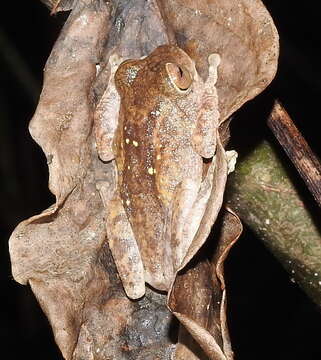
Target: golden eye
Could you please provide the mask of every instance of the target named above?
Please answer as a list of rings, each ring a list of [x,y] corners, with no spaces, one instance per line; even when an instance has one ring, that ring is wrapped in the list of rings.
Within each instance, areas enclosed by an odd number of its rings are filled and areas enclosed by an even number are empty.
[[[188,70],[173,63],[167,63],[165,66],[171,82],[174,86],[176,88],[181,91],[185,91],[188,90],[192,83],[192,79],[190,74]]]

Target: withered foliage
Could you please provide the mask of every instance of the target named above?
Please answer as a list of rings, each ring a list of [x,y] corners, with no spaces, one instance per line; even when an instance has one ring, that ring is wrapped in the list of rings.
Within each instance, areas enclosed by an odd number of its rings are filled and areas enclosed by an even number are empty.
[[[88,0],[43,0],[54,11],[72,10],[46,64],[43,89],[36,112],[30,124],[31,135],[42,148],[47,158],[49,170],[49,188],[56,197],[56,203],[45,211],[19,224],[10,238],[10,251],[14,278],[22,284],[29,284],[51,323],[56,341],[65,359],[213,359],[220,360],[233,358],[226,321],[226,293],[224,281],[223,262],[233,244],[241,233],[241,226],[236,215],[228,211],[219,213],[222,205],[227,173],[227,162],[223,146],[228,136],[226,119],[244,103],[262,91],[271,81],[276,71],[278,51],[278,36],[272,20],[260,0],[122,0],[116,1]],[[208,72],[207,58],[210,53],[219,53],[222,59],[219,69],[218,89],[221,118],[220,132],[213,175],[202,190],[210,194],[205,213],[193,242],[168,294],[160,294],[150,288],[142,299],[132,302],[125,295],[109,250],[106,238],[105,217],[106,208],[115,187],[115,176],[112,162],[105,163],[98,159],[93,131],[93,113],[105,89],[110,74],[102,72],[96,77],[96,64],[105,65],[112,52],[124,58],[137,58],[148,54],[158,46],[166,43],[177,44],[195,60],[198,71],[205,80]],[[215,221],[213,237],[208,237]],[[178,334],[175,328],[178,324],[173,313],[180,323]]]

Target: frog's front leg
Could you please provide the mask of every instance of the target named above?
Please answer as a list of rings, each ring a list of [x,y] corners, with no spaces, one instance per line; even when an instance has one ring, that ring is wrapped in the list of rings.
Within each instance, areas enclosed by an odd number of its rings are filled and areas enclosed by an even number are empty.
[[[118,122],[120,103],[120,97],[116,89],[114,77],[116,70],[123,59],[116,54],[112,54],[109,58],[106,68],[101,71],[108,73],[108,80],[106,88],[96,107],[94,115],[94,127],[97,150],[100,158],[104,161],[109,161],[115,158],[112,147],[114,137]]]
[[[220,61],[220,56],[217,54],[211,54],[208,59],[209,63],[209,74],[204,86],[204,91],[200,111],[192,137],[192,143],[195,150],[199,155],[205,158],[210,158],[214,156],[216,148],[216,142],[217,130],[219,122],[218,99],[216,88],[217,75],[217,71]]]
[[[115,193],[108,206],[106,223],[109,246],[111,251],[120,277],[125,291],[128,297],[132,299],[137,299],[141,297],[145,294],[145,278],[144,269],[139,249],[138,248],[135,237],[121,201],[118,191],[116,189]]]

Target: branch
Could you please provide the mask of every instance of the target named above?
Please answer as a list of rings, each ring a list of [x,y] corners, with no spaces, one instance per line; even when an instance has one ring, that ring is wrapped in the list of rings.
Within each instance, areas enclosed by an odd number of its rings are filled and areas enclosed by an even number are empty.
[[[230,207],[236,211],[242,219],[258,236],[278,259],[289,273],[292,281],[297,282],[316,303],[321,305],[321,236],[314,218],[290,177],[288,170],[280,160],[270,143],[263,142],[251,153],[239,162],[234,173],[230,177],[228,185],[227,198]]]
[[[319,161],[297,128],[288,114],[279,102],[276,101],[271,114],[267,121],[268,125],[279,142],[294,165],[318,204],[321,208],[321,166]]]

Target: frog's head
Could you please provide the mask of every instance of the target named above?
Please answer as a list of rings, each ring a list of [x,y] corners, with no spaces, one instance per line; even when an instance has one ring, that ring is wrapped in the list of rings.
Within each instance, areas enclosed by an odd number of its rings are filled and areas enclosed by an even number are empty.
[[[162,45],[155,49],[149,56],[136,60],[127,60],[120,65],[115,75],[115,80],[117,88],[121,95],[128,93],[134,93],[138,96],[150,97],[167,96],[165,97],[175,98],[184,96],[191,91],[194,82],[198,75],[196,71],[194,61],[181,49],[176,46],[170,45]]]
[[[143,65],[140,60],[137,60],[129,59],[124,61],[124,62],[120,64],[115,74],[115,81],[116,87],[120,95],[126,94],[127,92],[131,90],[132,87],[135,82],[139,72],[142,69]]]
[[[194,62],[183,50],[176,46],[170,45],[163,45],[154,50],[146,59],[147,67],[151,73],[151,77],[155,85],[163,95],[171,97],[179,97],[184,96],[191,91],[194,81],[198,75],[196,71]]]

